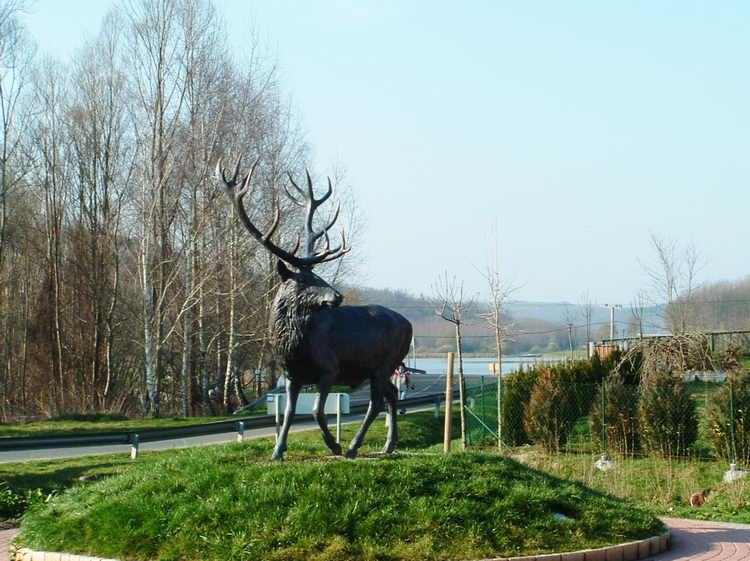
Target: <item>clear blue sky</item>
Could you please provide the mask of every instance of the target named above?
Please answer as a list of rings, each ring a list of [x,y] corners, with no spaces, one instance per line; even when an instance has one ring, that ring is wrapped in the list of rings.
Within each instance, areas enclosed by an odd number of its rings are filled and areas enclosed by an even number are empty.
[[[367,256],[362,271],[368,285],[425,293],[444,270],[463,278],[469,291],[486,292],[475,266],[484,267],[487,238],[497,220],[502,267],[522,286],[516,297],[543,301],[576,300],[587,289],[595,301],[625,303],[647,283],[639,263],[651,260],[648,231],[696,244],[707,259],[701,280],[733,279],[750,274],[745,253],[750,234],[750,5],[746,2],[579,2],[309,1],[217,1],[241,49],[243,32],[254,26],[278,56],[284,85],[292,94],[314,146],[318,171],[325,171],[336,158],[344,164],[368,220],[367,232],[356,248]],[[65,59],[87,34],[94,34],[110,2],[38,0],[26,20],[40,47]]]

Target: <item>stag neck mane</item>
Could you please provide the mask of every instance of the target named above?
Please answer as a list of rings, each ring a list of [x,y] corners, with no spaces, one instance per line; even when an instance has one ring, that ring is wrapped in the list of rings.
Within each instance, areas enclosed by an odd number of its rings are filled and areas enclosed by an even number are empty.
[[[307,345],[305,335],[306,329],[310,324],[314,315],[320,308],[314,305],[313,300],[307,291],[301,291],[291,290],[282,284],[277,293],[271,315],[271,330],[273,334],[273,342],[274,348],[278,355],[285,360],[299,358],[305,351]]]

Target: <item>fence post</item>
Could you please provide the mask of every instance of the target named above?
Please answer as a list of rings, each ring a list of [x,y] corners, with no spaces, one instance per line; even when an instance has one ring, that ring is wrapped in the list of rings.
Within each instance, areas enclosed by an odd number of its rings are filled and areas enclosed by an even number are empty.
[[[137,459],[139,451],[139,435],[137,434],[133,434],[131,442],[131,459],[133,460]]]
[[[449,453],[451,448],[452,420],[453,390],[453,381],[454,353],[450,351],[447,356],[446,392],[445,407],[444,441],[444,453]]]
[[[733,380],[733,376],[730,371],[727,376],[729,384],[729,395],[730,417],[730,426],[731,448],[730,452],[731,456],[731,464],[736,464],[737,459],[735,439],[734,418]]]
[[[497,400],[498,428],[498,448],[502,451],[502,429],[503,421],[502,423],[503,405],[503,390],[502,367],[502,363],[499,363],[499,368],[497,376],[498,377]]]
[[[242,442],[244,439],[244,423],[243,421],[239,421],[237,431],[238,429],[237,440],[238,442]]]
[[[481,417],[483,422],[486,422],[485,409],[485,402],[484,404],[485,395],[484,376],[481,376],[480,385],[481,383]],[[482,430],[482,437],[483,439],[486,433],[486,430],[483,425]]]
[[[602,397],[601,410],[602,426],[601,424],[602,444],[602,451],[605,456],[607,452],[606,431],[606,372],[603,372],[601,382],[601,393]]]
[[[340,444],[341,438],[341,393],[337,393],[336,396],[336,442]],[[388,417],[388,415],[385,416]]]

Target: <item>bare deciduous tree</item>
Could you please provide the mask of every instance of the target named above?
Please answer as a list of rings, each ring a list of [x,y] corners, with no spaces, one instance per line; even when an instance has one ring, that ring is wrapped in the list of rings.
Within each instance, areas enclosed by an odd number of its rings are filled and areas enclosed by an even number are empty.
[[[563,311],[563,320],[566,326],[569,345],[569,353],[570,351],[569,359],[571,363],[574,361],[574,338],[575,326],[578,316],[578,311],[567,306]]]
[[[594,304],[590,295],[589,290],[582,292],[579,301],[579,307],[586,323],[586,341],[587,351],[590,342],[592,341],[592,320]]]
[[[485,271],[480,271],[488,286],[489,306],[487,312],[478,314],[492,330],[494,336],[496,360],[498,367],[497,407],[498,415],[498,447],[502,447],[502,422],[503,388],[502,365],[503,345],[511,339],[514,329],[513,321],[507,321],[503,313],[504,308],[511,296],[518,288],[514,283],[501,274],[499,259],[497,226],[494,224],[492,235],[492,249],[487,252],[486,267]]]
[[[438,315],[443,319],[453,324],[455,328],[455,337],[458,362],[459,398],[460,406],[461,444],[463,451],[467,446],[467,430],[465,406],[465,382],[463,370],[461,328],[465,316],[471,312],[475,304],[475,298],[465,296],[463,282],[458,282],[455,277],[449,278],[447,270],[443,276],[432,286],[432,294],[429,299]],[[445,414],[451,414],[447,410]]]
[[[655,254],[655,263],[643,265],[644,270],[650,280],[651,286],[651,298],[654,304],[665,304],[664,317],[668,327],[672,330],[673,334],[683,334],[689,330],[689,322],[693,291],[696,287],[697,275],[702,265],[702,259],[696,246],[692,243],[682,247],[677,241],[665,238],[651,231],[650,236],[650,242]]]
[[[639,339],[643,337],[643,332],[644,318],[646,303],[646,295],[641,291],[631,300],[629,305],[632,317],[634,318],[637,323],[637,331]]]

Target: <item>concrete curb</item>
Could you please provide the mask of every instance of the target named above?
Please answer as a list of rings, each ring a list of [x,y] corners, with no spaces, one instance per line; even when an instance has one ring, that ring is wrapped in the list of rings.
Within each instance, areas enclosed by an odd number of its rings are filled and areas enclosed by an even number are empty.
[[[10,557],[11,561],[119,561],[115,559],[107,559],[98,557],[64,553],[54,552],[35,551],[28,548],[22,548],[16,547],[11,544],[10,549]]]
[[[671,547],[671,530],[667,531],[659,536],[642,540],[608,547],[556,554],[545,554],[516,557],[508,557],[487,559],[481,561],[633,561],[662,553]],[[11,546],[11,561],[118,561],[118,560],[64,553],[36,551],[26,548],[18,548]]]
[[[672,542],[671,531],[668,530],[661,535],[646,539],[607,547],[555,554],[545,554],[515,557],[507,557],[487,559],[481,561],[633,561],[646,558],[663,552],[670,548]]]

